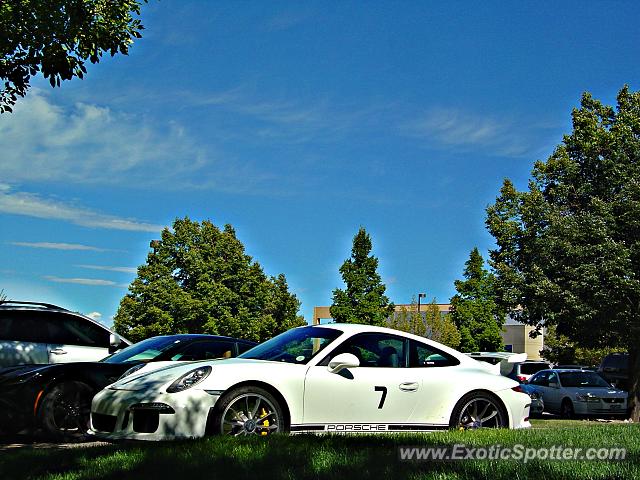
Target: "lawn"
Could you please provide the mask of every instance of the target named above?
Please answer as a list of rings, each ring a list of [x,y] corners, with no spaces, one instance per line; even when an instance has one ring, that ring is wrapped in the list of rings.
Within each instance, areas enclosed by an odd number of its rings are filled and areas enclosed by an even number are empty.
[[[387,479],[391,478],[414,479],[423,478],[446,479],[579,479],[640,478],[640,426],[624,424],[589,425],[570,428],[547,428],[524,431],[493,430],[460,432],[456,431],[417,435],[368,436],[276,436],[268,439],[215,437],[198,441],[154,444],[127,444],[46,450],[28,448],[0,453],[0,475],[7,479],[117,479],[156,480],[160,478],[245,479],[323,479],[346,478],[353,480],[364,478]],[[592,447],[617,446],[627,448],[627,459],[622,461],[532,461],[526,464],[513,460],[484,460],[448,462],[400,462],[396,448],[400,445],[435,446],[461,444],[477,447],[498,444],[505,446],[547,447],[558,445],[588,448]]]

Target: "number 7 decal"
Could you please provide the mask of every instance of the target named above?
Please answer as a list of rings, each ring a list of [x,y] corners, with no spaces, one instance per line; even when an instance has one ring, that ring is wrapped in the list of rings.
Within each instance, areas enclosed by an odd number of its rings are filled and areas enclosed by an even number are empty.
[[[375,386],[373,391],[382,392],[382,394],[378,407],[378,409],[382,409],[387,395],[387,387],[383,386]]]

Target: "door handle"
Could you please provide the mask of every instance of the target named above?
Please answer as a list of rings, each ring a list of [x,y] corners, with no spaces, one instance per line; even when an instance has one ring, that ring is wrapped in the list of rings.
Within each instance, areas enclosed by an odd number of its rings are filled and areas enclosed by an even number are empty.
[[[420,385],[416,382],[406,382],[400,384],[399,387],[401,391],[408,392],[417,391]]]
[[[49,352],[55,355],[63,355],[68,353],[64,350],[60,348],[57,348],[53,349]]]

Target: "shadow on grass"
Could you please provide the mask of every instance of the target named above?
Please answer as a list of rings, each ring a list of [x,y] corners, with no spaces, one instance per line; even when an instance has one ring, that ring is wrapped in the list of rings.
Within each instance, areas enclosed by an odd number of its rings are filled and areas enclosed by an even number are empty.
[[[120,480],[127,477],[139,480],[166,478],[300,479],[421,478],[507,479],[528,478],[554,479],[589,478],[640,478],[640,426],[594,426],[570,431],[515,431],[449,432],[423,435],[373,436],[277,436],[270,438],[212,438],[199,441],[153,444],[129,444],[47,451],[27,449],[15,452],[2,452],[0,467],[3,477],[14,480],[33,478]],[[397,446],[429,446],[463,444],[476,447],[499,444],[505,446],[547,447],[561,445],[587,448],[609,446],[627,447],[627,459],[623,461],[533,461],[526,464],[515,461],[404,462],[398,460]]]

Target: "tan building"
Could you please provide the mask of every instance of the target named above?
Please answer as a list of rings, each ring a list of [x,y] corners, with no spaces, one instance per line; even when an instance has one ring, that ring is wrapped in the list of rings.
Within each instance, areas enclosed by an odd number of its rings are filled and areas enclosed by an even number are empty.
[[[516,322],[509,318],[504,324],[502,336],[505,346],[505,350],[515,353],[526,353],[529,360],[541,360],[539,352],[543,347],[543,334],[533,339],[529,335],[534,329],[533,327]],[[316,306],[313,310],[313,316],[312,323],[315,325],[323,323],[327,323],[332,320],[330,313],[330,307],[326,306]],[[410,310],[415,307],[415,304],[395,304],[395,311],[398,312],[403,308]],[[450,304],[437,304],[442,315],[449,312]]]

